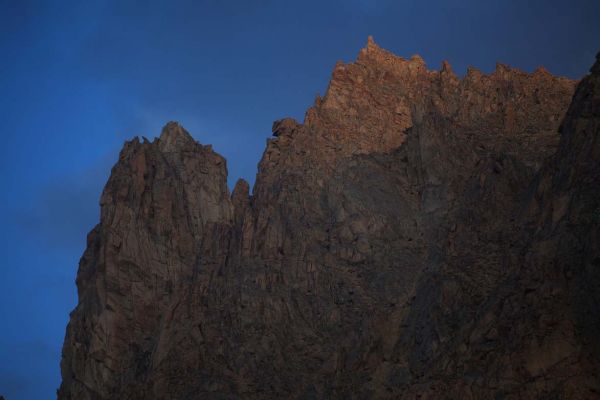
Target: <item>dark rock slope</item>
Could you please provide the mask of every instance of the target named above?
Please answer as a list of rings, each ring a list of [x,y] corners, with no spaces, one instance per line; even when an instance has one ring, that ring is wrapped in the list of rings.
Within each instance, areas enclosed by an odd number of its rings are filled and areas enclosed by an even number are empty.
[[[169,123],[155,142],[129,141],[125,146],[101,197],[101,223],[92,230],[78,273],[79,304],[72,314],[64,344],[59,399],[224,399],[313,398],[490,399],[555,398],[588,399],[600,396],[599,372],[600,346],[600,233],[600,63],[579,83],[552,76],[542,68],[530,74],[500,64],[489,76],[471,68],[461,80],[445,62],[440,71],[429,70],[419,56],[406,60],[382,50],[370,39],[354,63],[336,65],[327,93],[308,110],[303,124],[288,118],[274,123],[252,192],[241,179],[230,196],[226,183],[226,162],[208,146],[198,145],[179,124]]]

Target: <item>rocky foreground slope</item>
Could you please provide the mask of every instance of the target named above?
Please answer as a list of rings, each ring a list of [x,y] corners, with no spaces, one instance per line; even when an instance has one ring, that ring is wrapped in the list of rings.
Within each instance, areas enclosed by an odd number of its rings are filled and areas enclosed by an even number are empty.
[[[169,123],[155,142],[133,140],[125,144],[101,198],[101,221],[90,233],[77,278],[79,301],[68,325],[61,364],[63,380],[58,396],[62,400],[147,399],[397,398],[402,399],[587,399],[600,397],[600,59],[580,83],[556,77],[541,69],[529,74],[500,64],[489,76],[471,68],[462,80],[444,63],[440,71],[429,70],[419,56],[406,60],[384,51],[370,39],[354,63],[336,65],[327,93],[308,110],[303,124],[288,118],[274,123],[252,192],[242,179],[229,194],[225,159],[197,142],[178,123]]]

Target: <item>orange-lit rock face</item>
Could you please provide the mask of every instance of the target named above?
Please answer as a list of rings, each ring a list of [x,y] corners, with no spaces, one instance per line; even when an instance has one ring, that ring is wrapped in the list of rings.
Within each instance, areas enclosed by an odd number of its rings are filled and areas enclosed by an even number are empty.
[[[553,396],[587,399],[596,387],[598,325],[592,309],[598,298],[597,240],[598,175],[598,104],[597,71],[581,83],[564,124],[560,149],[558,128],[569,106],[576,83],[541,70],[528,74],[500,64],[490,76],[471,68],[461,80],[445,62],[439,71],[429,70],[420,56],[405,60],[381,49],[370,39],[353,64],[336,64],[327,93],[309,109],[302,124],[289,118],[274,122],[253,190],[241,179],[229,195],[225,159],[195,141],[178,124],[170,123],[154,143],[127,142],[103,193],[101,222],[90,234],[78,274],[79,304],[71,316],[63,351],[60,399],[349,398],[545,398]]]

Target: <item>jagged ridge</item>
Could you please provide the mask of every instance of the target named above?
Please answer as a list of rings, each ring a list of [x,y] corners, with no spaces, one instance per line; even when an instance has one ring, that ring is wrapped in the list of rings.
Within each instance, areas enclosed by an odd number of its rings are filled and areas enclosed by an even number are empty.
[[[226,184],[226,161],[207,146],[198,145],[178,124],[169,123],[154,143],[127,142],[102,196],[101,222],[90,234],[78,275],[79,305],[72,314],[63,348],[61,399],[164,398],[440,398],[546,398],[553,396],[588,398],[597,392],[598,352],[593,340],[599,325],[588,313],[599,295],[596,258],[597,221],[587,217],[597,211],[598,112],[597,65],[581,84],[565,121],[561,145],[553,161],[543,162],[558,149],[559,127],[576,83],[539,70],[530,75],[501,65],[489,76],[472,69],[459,80],[446,62],[439,71],[430,71],[418,56],[406,61],[381,49],[370,39],[354,64],[336,64],[326,95],[307,111],[303,124],[287,119],[274,123],[251,196],[248,183],[239,180],[230,197]],[[566,285],[559,277],[571,273]]]

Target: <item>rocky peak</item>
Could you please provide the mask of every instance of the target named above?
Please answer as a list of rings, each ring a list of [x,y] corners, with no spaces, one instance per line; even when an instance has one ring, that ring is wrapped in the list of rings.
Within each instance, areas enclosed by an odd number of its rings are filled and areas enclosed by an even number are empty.
[[[414,55],[408,60],[383,49],[376,44],[372,36],[368,36],[367,46],[360,50],[355,64],[367,67],[376,67],[401,76],[408,73],[412,75],[427,71],[425,62],[422,57],[418,55]]]
[[[190,147],[196,143],[190,134],[177,122],[171,121],[164,126],[159,137],[159,146],[162,151],[167,152],[176,152]]]
[[[300,124],[296,120],[292,118],[286,118],[279,120],[275,121],[272,126],[272,132],[273,136],[278,137],[284,135],[291,135],[300,128]]]
[[[250,187],[247,181],[243,179],[238,179],[234,187],[232,194],[232,202],[235,207],[247,205],[250,195]]]
[[[454,74],[453,69],[451,65],[448,61],[444,60],[443,62],[442,60],[442,65],[440,71],[440,73]]]
[[[209,147],[200,145],[177,123],[168,123],[156,142],[127,141],[103,193],[101,222],[91,233],[78,271],[79,304],[71,315],[63,350],[61,400],[246,398],[376,398],[388,399],[441,398],[592,398],[597,392],[597,316],[597,231],[598,189],[598,62],[580,85],[566,118],[560,148],[558,127],[571,101],[576,83],[547,73],[528,74],[500,64],[492,75],[472,70],[459,80],[446,62],[439,71],[429,71],[419,56],[406,60],[378,47],[371,37],[355,63],[337,63],[327,93],[308,110],[303,124],[287,117],[274,123],[251,195],[249,183],[240,179],[228,194],[226,161]]]

